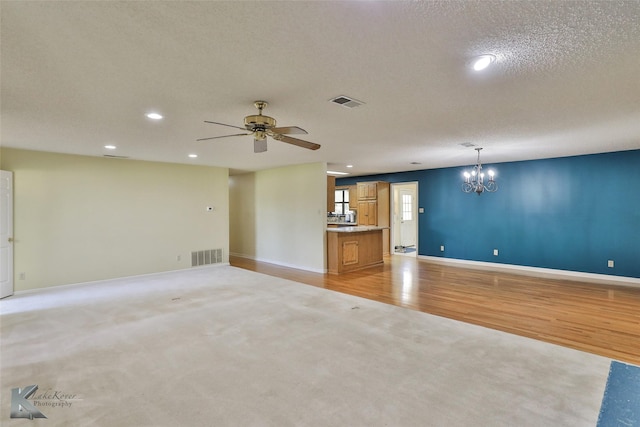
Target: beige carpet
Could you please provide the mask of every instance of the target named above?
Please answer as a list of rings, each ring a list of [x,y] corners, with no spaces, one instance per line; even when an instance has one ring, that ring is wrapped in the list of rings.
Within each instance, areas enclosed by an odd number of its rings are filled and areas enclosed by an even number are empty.
[[[226,266],[220,266],[59,288],[14,296],[1,301],[0,422],[3,426],[494,426],[595,426],[608,373],[609,359],[422,313]],[[11,390],[32,385],[40,387],[31,399],[48,419],[22,420],[10,419]]]

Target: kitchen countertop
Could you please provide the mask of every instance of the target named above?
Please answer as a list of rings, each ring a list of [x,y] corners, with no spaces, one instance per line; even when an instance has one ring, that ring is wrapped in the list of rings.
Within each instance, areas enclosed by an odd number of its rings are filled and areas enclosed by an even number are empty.
[[[355,222],[334,222],[328,221],[327,224],[327,226],[331,226],[332,225],[341,227],[350,226],[357,226],[357,223]]]
[[[347,227],[327,228],[326,231],[331,232],[348,233],[361,232],[373,231],[387,229],[390,227],[376,226],[349,226]]]

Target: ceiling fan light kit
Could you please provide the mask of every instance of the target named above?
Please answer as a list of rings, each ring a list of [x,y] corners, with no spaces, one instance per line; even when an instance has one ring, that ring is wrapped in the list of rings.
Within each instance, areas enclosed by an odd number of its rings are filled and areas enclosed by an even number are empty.
[[[237,136],[253,135],[254,139],[254,152],[258,153],[267,151],[267,136],[279,141],[287,143],[303,148],[314,150],[320,149],[321,145],[288,136],[288,134],[308,134],[305,130],[296,126],[280,127],[276,127],[277,121],[273,118],[262,114],[262,110],[268,106],[267,101],[255,101],[254,105],[258,110],[258,114],[246,116],[244,120],[244,128],[237,126],[211,121],[204,121],[207,123],[215,124],[234,128],[249,131],[248,133],[244,133],[205,138],[198,139],[197,141],[201,141],[222,138]]]
[[[495,192],[498,188],[496,181],[494,179],[495,174],[493,170],[488,170],[489,178],[485,185],[485,175],[482,171],[483,167],[480,161],[480,152],[483,148],[479,147],[474,149],[478,152],[477,162],[470,172],[466,170],[463,174],[464,176],[464,180],[462,187],[463,192],[468,193],[474,192],[479,195],[486,191],[489,192]]]

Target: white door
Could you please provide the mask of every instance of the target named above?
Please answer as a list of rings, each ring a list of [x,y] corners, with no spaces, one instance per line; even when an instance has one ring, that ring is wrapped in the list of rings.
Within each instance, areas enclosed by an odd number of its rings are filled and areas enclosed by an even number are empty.
[[[0,171],[0,267],[0,299],[13,294],[13,215],[12,172],[4,171]]]
[[[409,183],[407,184],[395,184],[393,193],[394,207],[394,220],[393,229],[394,253],[407,255],[416,256],[417,252],[417,183]]]

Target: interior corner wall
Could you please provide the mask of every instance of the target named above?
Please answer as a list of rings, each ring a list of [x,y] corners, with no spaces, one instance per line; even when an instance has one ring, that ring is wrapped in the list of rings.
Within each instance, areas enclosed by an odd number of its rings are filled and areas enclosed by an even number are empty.
[[[234,194],[230,197],[235,207],[231,210],[231,216],[242,220],[232,227],[233,252],[262,261],[290,267],[324,273],[326,266],[326,208],[327,192],[325,163],[312,163],[258,171],[250,176],[233,176],[232,193],[245,189],[249,193],[245,196]],[[240,227],[254,227],[254,240],[250,239],[251,231],[239,238],[241,232]],[[253,205],[248,198],[253,197]],[[245,211],[235,211],[240,207]]]
[[[229,201],[230,223],[230,254],[255,259],[256,255],[256,173],[245,173],[245,174],[229,176]]]
[[[496,193],[466,194],[461,191],[462,172],[469,167],[459,167],[340,179],[338,184],[347,185],[358,181],[381,180],[392,182],[419,181],[418,205],[426,210],[419,217],[419,255],[610,275],[640,278],[640,198],[632,184],[640,182],[640,149],[620,152],[484,165],[495,170],[499,188]],[[614,261],[614,268],[608,268],[608,260]],[[498,249],[498,256],[493,255],[493,249]],[[440,246],[444,246],[446,251],[440,252]]]
[[[223,248],[223,262],[228,262],[229,243],[228,182],[228,169],[222,168],[71,155],[2,148],[1,169],[14,172],[14,270],[16,275],[14,285],[16,291],[182,269],[191,267],[191,251]],[[209,206],[215,210],[206,211]]]

